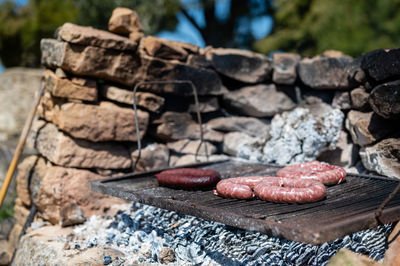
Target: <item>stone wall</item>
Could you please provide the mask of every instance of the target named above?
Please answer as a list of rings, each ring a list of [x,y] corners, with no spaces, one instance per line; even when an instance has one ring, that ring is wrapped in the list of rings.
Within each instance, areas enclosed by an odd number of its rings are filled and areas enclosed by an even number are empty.
[[[17,188],[19,199],[16,209],[23,209],[35,204],[42,218],[54,224],[70,225],[80,223],[92,214],[101,213],[120,200],[89,191],[87,182],[110,175],[182,165],[206,160],[206,149],[210,160],[219,160],[230,156],[263,162],[286,164],[317,159],[343,166],[349,171],[358,172],[372,171],[382,175],[400,178],[398,121],[400,117],[400,87],[398,79],[400,75],[400,49],[376,50],[354,59],[339,52],[329,51],[312,58],[302,58],[299,54],[275,53],[272,57],[243,50],[207,47],[203,49],[190,44],[170,41],[143,34],[136,12],[125,9],[116,9],[110,20],[108,32],[66,23],[56,33],[57,39],[43,39],[41,43],[43,65],[47,68],[44,81],[46,93],[42,99],[31,137],[31,142],[38,151],[38,155],[26,159],[20,163]],[[199,144],[200,132],[191,88],[183,84],[146,85],[140,88],[137,95],[139,130],[143,145],[142,155],[136,169],[132,169],[138,154],[136,128],[133,107],[133,86],[142,81],[167,81],[172,80],[191,80],[199,96],[205,142],[196,158],[195,154]]]

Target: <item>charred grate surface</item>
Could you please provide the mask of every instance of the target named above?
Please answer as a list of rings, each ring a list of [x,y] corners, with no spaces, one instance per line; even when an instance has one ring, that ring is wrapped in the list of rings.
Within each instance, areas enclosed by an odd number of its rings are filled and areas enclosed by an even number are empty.
[[[398,180],[372,176],[348,175],[346,182],[327,188],[327,195],[325,199],[317,202],[304,204],[280,204],[263,201],[257,199],[249,200],[226,199],[216,196],[210,191],[188,191],[159,187],[154,175],[156,171],[137,174],[131,174],[116,178],[97,181],[90,183],[93,190],[142,203],[219,222],[240,228],[259,232],[296,241],[314,244],[320,244],[351,233],[376,226],[375,213],[379,206],[398,184]],[[279,168],[273,165],[253,164],[237,161],[228,161],[201,167],[219,171],[224,178],[247,175],[274,175]],[[388,223],[400,220],[400,195],[396,195],[383,211],[381,221]]]

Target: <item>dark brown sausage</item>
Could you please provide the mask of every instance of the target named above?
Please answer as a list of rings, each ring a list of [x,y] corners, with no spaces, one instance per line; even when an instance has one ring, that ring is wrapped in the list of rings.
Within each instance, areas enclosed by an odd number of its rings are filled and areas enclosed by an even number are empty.
[[[257,197],[261,199],[274,202],[297,203],[303,203],[316,201],[324,198],[326,194],[326,189],[323,183],[314,180],[300,179],[289,178],[275,177],[267,177],[269,178],[257,184],[254,188],[254,192]]]
[[[220,181],[220,174],[216,171],[212,170],[208,170],[193,168],[181,168],[177,169],[166,170],[161,172],[156,175],[159,185],[178,188],[187,189],[202,189],[212,187]]]
[[[224,179],[220,181],[217,185],[217,191],[218,195],[227,198],[248,199],[254,197],[253,190],[254,186],[258,183],[262,181],[267,177],[264,176],[251,176],[247,177],[240,177]]]
[[[292,165],[285,167],[281,169],[277,172],[277,176],[291,178],[311,179],[320,181],[326,185],[332,185],[341,183],[345,179],[346,175],[346,171],[342,168],[338,166],[328,164],[315,161],[310,162]]]

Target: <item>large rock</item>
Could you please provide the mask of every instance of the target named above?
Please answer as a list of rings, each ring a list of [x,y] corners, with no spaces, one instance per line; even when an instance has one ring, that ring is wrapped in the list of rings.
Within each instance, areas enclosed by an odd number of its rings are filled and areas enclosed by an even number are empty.
[[[239,112],[245,115],[257,117],[263,117],[272,116],[283,111],[289,110],[295,107],[295,105],[291,98],[283,92],[276,88],[274,84],[267,85],[262,84],[258,85],[244,87],[238,90],[227,92],[229,93],[224,94],[223,100],[226,106]]]
[[[341,248],[335,255],[331,257],[328,263],[328,266],[341,266],[345,265],[350,266],[354,265],[355,266],[383,266],[380,263],[372,259],[365,255],[358,254],[350,250],[343,248]]]
[[[135,80],[135,76],[140,65],[139,57],[135,53],[120,51],[113,49],[108,49],[92,46],[86,46],[58,41],[51,39],[41,39],[41,46],[42,56],[41,60],[43,65],[52,68],[62,68],[62,69],[77,75],[86,76],[114,81],[128,86],[132,86]]]
[[[207,122],[207,126],[213,129],[225,132],[231,132],[235,131],[242,132],[254,137],[263,137],[268,138],[269,134],[270,126],[265,122],[259,119],[251,117],[243,117],[233,116],[231,117],[221,117],[213,119]]]
[[[169,157],[169,150],[166,145],[160,144],[151,144],[141,149],[141,156],[136,166],[136,171],[147,171],[157,169],[162,169],[168,167]],[[134,150],[131,154],[133,162],[136,162],[138,155],[138,150]]]
[[[391,82],[380,85],[374,88],[371,93],[369,97],[369,102],[371,106],[375,113],[376,113],[382,117],[388,119],[396,119],[400,118],[400,81],[394,81],[396,82]]]
[[[89,140],[94,142],[107,141],[137,141],[138,137],[136,131],[135,114],[133,108],[122,108],[110,102],[102,102],[98,105],[93,105],[69,102],[58,104],[49,99],[42,101],[42,106],[40,116],[48,121],[53,123],[65,132],[75,138]],[[137,109],[137,116],[139,124],[140,138],[144,136],[146,132],[149,118],[149,113]]]
[[[105,31],[96,29],[89,27],[80,26],[70,23],[66,23],[58,30],[58,37],[62,40],[70,43],[77,44],[85,46],[92,46],[110,49],[125,51],[136,51],[138,44],[127,38],[122,37],[118,35]]]
[[[298,66],[298,73],[300,78],[304,84],[312,88],[319,89],[348,89],[351,85],[351,80],[355,72],[355,68],[353,63],[353,59],[345,57],[334,58],[330,57],[324,57],[319,56],[312,58],[306,58],[301,61]]]
[[[361,57],[361,68],[371,77],[377,81],[381,81],[391,77],[400,75],[400,48],[394,49],[380,49],[369,52],[365,54]]]
[[[98,247],[82,248],[74,248],[71,242],[70,246],[68,239],[75,235],[72,227],[62,228],[58,225],[49,226],[48,225],[31,231],[22,237],[17,250],[13,265],[64,265],[68,266],[77,265],[103,265],[105,255],[110,256],[112,260],[117,261],[120,257],[124,262],[126,258],[124,254],[114,249],[102,246]],[[104,229],[99,227],[98,230]]]
[[[385,256],[383,261],[383,265],[387,265],[392,266],[400,265],[400,239],[397,234],[399,234],[400,230],[400,224],[398,221],[397,223],[388,238],[388,239],[391,243],[385,253]],[[397,237],[397,238],[394,237],[398,236]]]
[[[15,204],[13,207],[13,218],[15,219],[16,223],[22,226],[24,225],[30,212],[28,208],[23,205],[22,201],[18,198],[16,198],[15,203]]]
[[[317,160],[325,162],[343,167],[348,168],[355,165],[358,158],[358,150],[359,152],[358,146],[353,143],[352,142],[349,134],[344,131],[341,131],[339,139],[334,149],[328,149],[322,152],[318,155]]]
[[[213,154],[208,156],[200,155],[186,154],[188,155],[180,156],[171,156],[170,161],[170,165],[171,167],[176,166],[183,166],[204,162],[213,162],[225,160],[229,159],[230,157],[226,155],[222,154]]]
[[[44,158],[34,155],[33,155],[24,159],[18,166],[18,171],[16,179],[17,181],[17,194],[20,199],[25,206],[31,206],[31,199],[34,199],[36,196],[48,167],[52,166],[50,163],[45,161]]]
[[[35,134],[35,148],[37,148],[38,152],[55,164],[67,167],[86,168],[115,169],[124,169],[131,168],[132,164],[127,145],[122,144],[118,144],[110,142],[104,143],[96,143],[83,140],[74,139],[60,131],[58,129],[54,124],[43,124],[40,126],[34,126],[38,129]]]
[[[205,141],[201,144],[201,140],[191,140],[185,139],[187,140],[180,140],[175,142],[171,142],[167,143],[167,147],[171,150],[177,153],[188,154],[196,154],[197,150],[198,151],[198,155],[203,155],[204,157],[207,153],[209,155],[211,154],[215,154],[217,151],[217,147],[210,143]]]
[[[351,103],[350,96],[348,91],[336,91],[334,97],[332,101],[332,106],[333,108],[337,108],[343,110],[348,110],[352,108]]]
[[[177,60],[185,62],[189,54],[197,54],[200,48],[194,45],[181,42],[172,41],[159,38],[151,36],[141,39],[141,44],[140,44],[148,55],[154,57],[160,58],[168,60]]]
[[[312,105],[311,106],[299,107],[290,112],[285,112],[272,118],[270,134],[271,138],[266,144],[263,150],[264,155],[263,160],[267,162],[273,162],[282,165],[307,161],[315,160],[318,155],[324,150],[329,147],[334,148],[340,137],[340,133],[342,129],[342,124],[344,117],[343,113],[338,109],[334,109],[323,103]]]
[[[10,261],[11,263],[12,253],[12,249],[10,245],[7,240],[0,240],[0,265],[9,265]]]
[[[272,79],[271,78],[272,66],[271,60],[266,56],[245,50],[218,48],[210,49],[206,52],[206,58],[217,71],[222,74],[233,79],[249,83],[256,83]]]
[[[237,157],[243,158],[248,160],[257,161],[261,161],[263,156],[262,151],[263,146],[265,145],[266,139],[254,137],[250,136],[245,133],[241,132],[231,132],[226,134],[225,134],[223,146],[223,150],[226,154]]]
[[[185,113],[167,112],[163,114],[161,119],[162,123],[157,128],[157,136],[162,139],[167,140],[195,139],[200,139],[200,129],[199,124],[193,121],[189,113]],[[213,130],[203,125],[203,139],[213,142],[223,142],[223,134],[219,132]]]
[[[352,90],[350,93],[351,100],[352,106],[355,109],[360,110],[364,110],[368,109],[369,105],[368,101],[369,97],[369,93],[366,92],[365,88],[362,86]]]
[[[346,123],[346,127],[349,131],[351,135],[353,142],[361,146],[365,146],[373,143],[382,139],[386,136],[392,132],[396,131],[397,126],[390,121],[382,118],[377,115],[373,112],[364,113],[359,111],[351,110],[347,116]]]
[[[283,84],[290,85],[295,83],[297,77],[297,73],[296,69],[297,65],[301,58],[300,55],[291,53],[273,53],[273,74],[272,79],[274,83],[279,84]]]
[[[54,96],[64,98],[81,100],[88,101],[97,101],[98,93],[96,81],[92,80],[83,79],[79,80],[85,85],[76,84],[78,83],[66,78],[61,78],[57,77],[55,73],[50,70],[45,71],[44,83],[44,89],[50,92]],[[75,77],[74,81],[78,81]]]
[[[128,35],[133,32],[141,32],[143,31],[142,26],[140,22],[138,14],[133,10],[126,8],[118,7],[113,10],[111,17],[108,23],[108,29],[112,32],[123,35]]]
[[[368,170],[373,171],[386,176],[398,178],[400,179],[400,138],[389,138],[384,140],[383,140],[374,145],[369,147],[365,147],[360,150],[360,154],[362,161],[364,165]]]
[[[33,102],[34,95],[39,89],[42,76],[44,71],[41,69],[11,68],[5,70],[0,76],[0,99],[2,99],[0,106],[0,140],[12,139],[19,135],[22,129]]]
[[[199,105],[198,109],[195,103],[190,104],[188,108],[188,112],[192,113],[196,113],[198,110],[199,108],[200,113],[208,113],[218,111],[220,108],[217,97],[203,97],[198,99],[199,101]]]
[[[227,91],[223,85],[217,73],[212,70],[203,68],[196,67],[176,61],[169,61],[151,57],[150,56],[142,55],[142,66],[138,75],[137,82],[142,81],[163,81],[186,80],[192,81],[199,95],[220,95]],[[182,95],[193,95],[193,90],[189,84],[154,84],[139,88],[146,88],[157,93],[170,93]]]
[[[86,218],[96,214],[98,215],[102,214],[114,204],[120,204],[124,202],[122,199],[116,198],[100,193],[91,191],[89,188],[89,182],[94,180],[103,179],[104,177],[93,173],[89,171],[76,169],[55,166],[48,168],[44,177],[36,198],[33,201],[44,218],[54,224],[70,219],[68,216],[64,216],[61,214],[67,214],[64,208],[71,208],[71,205],[75,205],[75,207],[80,209]]]
[[[126,104],[133,106],[134,100],[133,90],[125,89],[110,85],[104,85],[100,87],[100,92],[103,97],[107,99]],[[152,112],[159,112],[163,106],[165,101],[163,98],[152,93],[146,92],[136,92],[136,103],[138,107],[142,107]]]

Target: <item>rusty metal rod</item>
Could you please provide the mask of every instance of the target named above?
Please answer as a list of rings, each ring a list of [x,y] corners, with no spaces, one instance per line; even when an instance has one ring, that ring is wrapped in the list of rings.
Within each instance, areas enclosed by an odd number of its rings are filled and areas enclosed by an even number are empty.
[[[382,214],[383,210],[386,206],[394,197],[400,190],[400,181],[399,183],[396,187],[382,203],[379,207],[375,213],[375,219],[377,224],[383,224],[381,220],[380,221],[380,217]]]
[[[16,168],[20,157],[23,152],[26,141],[28,135],[39,104],[41,97],[43,93],[43,83],[41,80],[39,92],[35,100],[31,110],[25,124],[19,140],[14,154],[12,160],[10,164],[5,178],[0,191],[0,208],[1,208],[4,200],[7,193],[8,188],[10,184]]]

